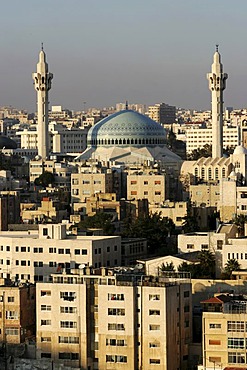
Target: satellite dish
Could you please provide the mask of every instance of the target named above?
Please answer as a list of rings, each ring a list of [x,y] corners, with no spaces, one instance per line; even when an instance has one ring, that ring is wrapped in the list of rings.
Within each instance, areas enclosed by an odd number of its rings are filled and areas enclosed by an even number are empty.
[[[138,263],[135,267],[135,269],[141,270],[142,268],[143,270],[143,266],[144,267],[142,263]]]
[[[82,269],[86,267],[86,265],[84,264],[80,264],[78,268],[81,270]]]

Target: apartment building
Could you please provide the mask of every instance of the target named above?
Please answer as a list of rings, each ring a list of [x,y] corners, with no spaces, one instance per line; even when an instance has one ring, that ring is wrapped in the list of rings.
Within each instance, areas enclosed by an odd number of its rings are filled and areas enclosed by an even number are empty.
[[[161,205],[157,206],[157,205],[149,205],[150,213],[154,214],[155,213],[160,213],[162,218],[163,217],[167,217],[171,219],[174,223],[176,227],[181,228],[184,222],[184,218],[186,217],[187,213],[188,206],[188,202],[177,202],[166,201]]]
[[[140,174],[129,174],[127,177],[127,199],[148,199],[150,204],[160,204],[164,202],[166,198],[166,178],[165,174],[158,174],[152,173],[150,174],[141,172]]]
[[[127,369],[131,370],[142,369],[150,369],[183,370],[187,369],[188,359],[188,347],[191,341],[191,285],[189,280],[164,278],[147,276],[140,274],[135,275],[123,270],[116,272],[103,269],[98,276],[88,268],[80,270],[79,274],[52,275],[52,281],[48,283],[37,283],[37,358],[51,358],[55,363],[60,362],[77,368],[101,370],[108,369]]]
[[[28,284],[22,284],[14,283],[4,279],[0,279],[0,339],[1,343],[5,342],[7,343],[16,344],[23,343],[26,338],[35,338],[35,329],[36,319],[35,315],[36,301],[36,290],[34,285]]]
[[[202,147],[206,144],[212,145],[212,129],[210,128],[206,128],[194,129],[195,128],[186,131],[186,149],[187,153],[191,153],[192,151]],[[240,129],[239,127],[231,127],[223,126],[223,148],[233,148],[239,145],[241,140]]]
[[[236,369],[242,370],[247,368],[247,344],[246,340],[247,322],[246,318],[247,310],[247,301],[245,295],[223,294],[218,294],[201,302],[203,306],[203,356],[202,360],[203,366],[198,367],[198,369],[204,370],[223,369],[231,370]]]
[[[173,124],[176,120],[176,108],[175,106],[171,106],[167,104],[163,103],[158,103],[153,106],[149,106],[148,109],[148,116],[153,120],[159,123],[164,124]]]
[[[61,270],[63,268],[75,268],[82,264],[95,267],[108,266],[121,266],[121,237],[109,236],[90,236],[74,235],[66,233],[66,224],[40,224],[38,231],[34,230],[24,231],[5,231],[0,232],[0,276],[24,281],[27,280],[32,282],[39,281],[43,281],[44,277]]]

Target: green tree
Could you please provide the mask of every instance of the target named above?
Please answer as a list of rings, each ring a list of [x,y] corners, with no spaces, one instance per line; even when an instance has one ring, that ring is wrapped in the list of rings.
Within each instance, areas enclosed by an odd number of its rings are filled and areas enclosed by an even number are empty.
[[[168,271],[175,271],[175,267],[173,263],[174,262],[167,263],[169,262],[164,263],[164,261],[159,268],[159,270],[163,272]]]
[[[238,271],[240,270],[240,266],[239,262],[236,259],[232,258],[234,259],[229,259],[225,265],[225,267],[223,273],[223,277],[226,279],[231,279],[232,277],[232,272],[234,271]]]
[[[36,186],[43,186],[41,187],[45,188],[51,184],[53,185],[55,181],[55,177],[54,177],[53,173],[46,171],[45,171],[37,178],[36,178],[34,182]]]
[[[198,222],[198,216],[194,211],[192,207],[190,202],[188,203],[187,214],[183,219],[184,220],[182,226],[184,232],[187,233],[198,231],[200,230]]]
[[[215,271],[216,267],[215,262],[215,257],[213,253],[209,251],[205,250],[206,251],[202,251],[199,255],[199,272],[202,278],[215,278]]]
[[[105,235],[114,235],[115,229],[114,225],[112,223],[112,216],[103,212],[98,212],[94,215],[85,217],[78,225],[79,229],[83,229],[98,228],[103,229],[104,236]]]
[[[203,148],[194,149],[189,155],[188,153],[187,159],[190,160],[198,160],[199,158],[206,157],[204,158],[211,157],[212,155],[212,145],[206,144],[203,147]]]
[[[176,254],[176,246],[174,246],[170,239],[168,243],[168,238],[173,234],[175,230],[175,226],[173,222],[170,218],[166,217],[162,218],[160,213],[156,213],[134,219],[129,218],[125,220],[124,224],[123,237],[142,237],[147,239],[148,246],[148,250],[149,254],[157,254],[157,253],[165,255],[172,254]]]
[[[246,222],[247,224],[247,216],[243,214],[240,214],[236,216],[235,217],[232,221],[238,228],[239,236],[244,236],[244,226]]]

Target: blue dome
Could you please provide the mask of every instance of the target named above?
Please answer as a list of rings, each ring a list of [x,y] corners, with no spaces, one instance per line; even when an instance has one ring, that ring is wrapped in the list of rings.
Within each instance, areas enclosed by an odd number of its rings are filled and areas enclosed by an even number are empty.
[[[113,114],[101,120],[88,131],[87,142],[88,147],[97,147],[101,146],[105,147],[114,146],[134,146],[138,147],[143,146],[156,146],[165,144],[166,140],[166,131],[160,124],[154,121],[147,116],[141,114],[135,111],[129,110],[125,110]]]

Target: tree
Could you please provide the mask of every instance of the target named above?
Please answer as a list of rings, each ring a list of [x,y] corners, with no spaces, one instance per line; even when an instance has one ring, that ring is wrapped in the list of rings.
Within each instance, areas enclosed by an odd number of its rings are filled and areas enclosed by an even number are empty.
[[[244,226],[246,222],[247,224],[247,216],[243,214],[240,214],[236,216],[235,217],[232,221],[238,228],[239,236],[244,236]]]
[[[184,220],[182,226],[184,232],[187,233],[198,231],[200,230],[198,222],[198,218],[197,214],[195,214],[190,202],[188,203],[187,214],[183,219]]]
[[[175,226],[173,222],[170,218],[161,216],[161,211],[160,213],[156,213],[134,219],[128,218],[124,221],[124,229],[122,235],[125,237],[141,237],[147,239],[148,249],[149,254],[154,254],[158,253],[163,255],[174,254],[176,253],[176,247],[172,244],[171,239],[168,244],[168,239],[175,230]]]
[[[233,259],[229,259],[225,265],[225,267],[223,273],[223,277],[226,279],[231,279],[233,270],[234,271],[239,271],[240,269],[240,265],[238,261],[236,259],[232,258]]]
[[[114,225],[112,223],[112,216],[103,212],[97,212],[95,215],[86,217],[78,224],[79,229],[98,228],[103,229],[104,236],[105,235],[114,235],[115,229]]]
[[[41,187],[45,188],[51,184],[53,185],[55,181],[55,177],[54,177],[53,173],[46,171],[45,171],[37,178],[36,178],[34,182],[36,186],[43,186]]]
[[[164,263],[164,261],[159,268],[159,270],[163,272],[168,271],[175,271],[175,267],[173,263],[174,262],[167,263],[169,262]]]
[[[215,257],[213,253],[209,251],[205,250],[206,251],[202,251],[199,255],[199,262],[200,274],[202,278],[215,278],[215,266],[216,268],[215,261]]]
[[[188,153],[187,159],[190,160],[198,160],[199,158],[206,157],[204,158],[211,157],[212,155],[212,145],[206,144],[201,148],[195,149],[189,154]]]

